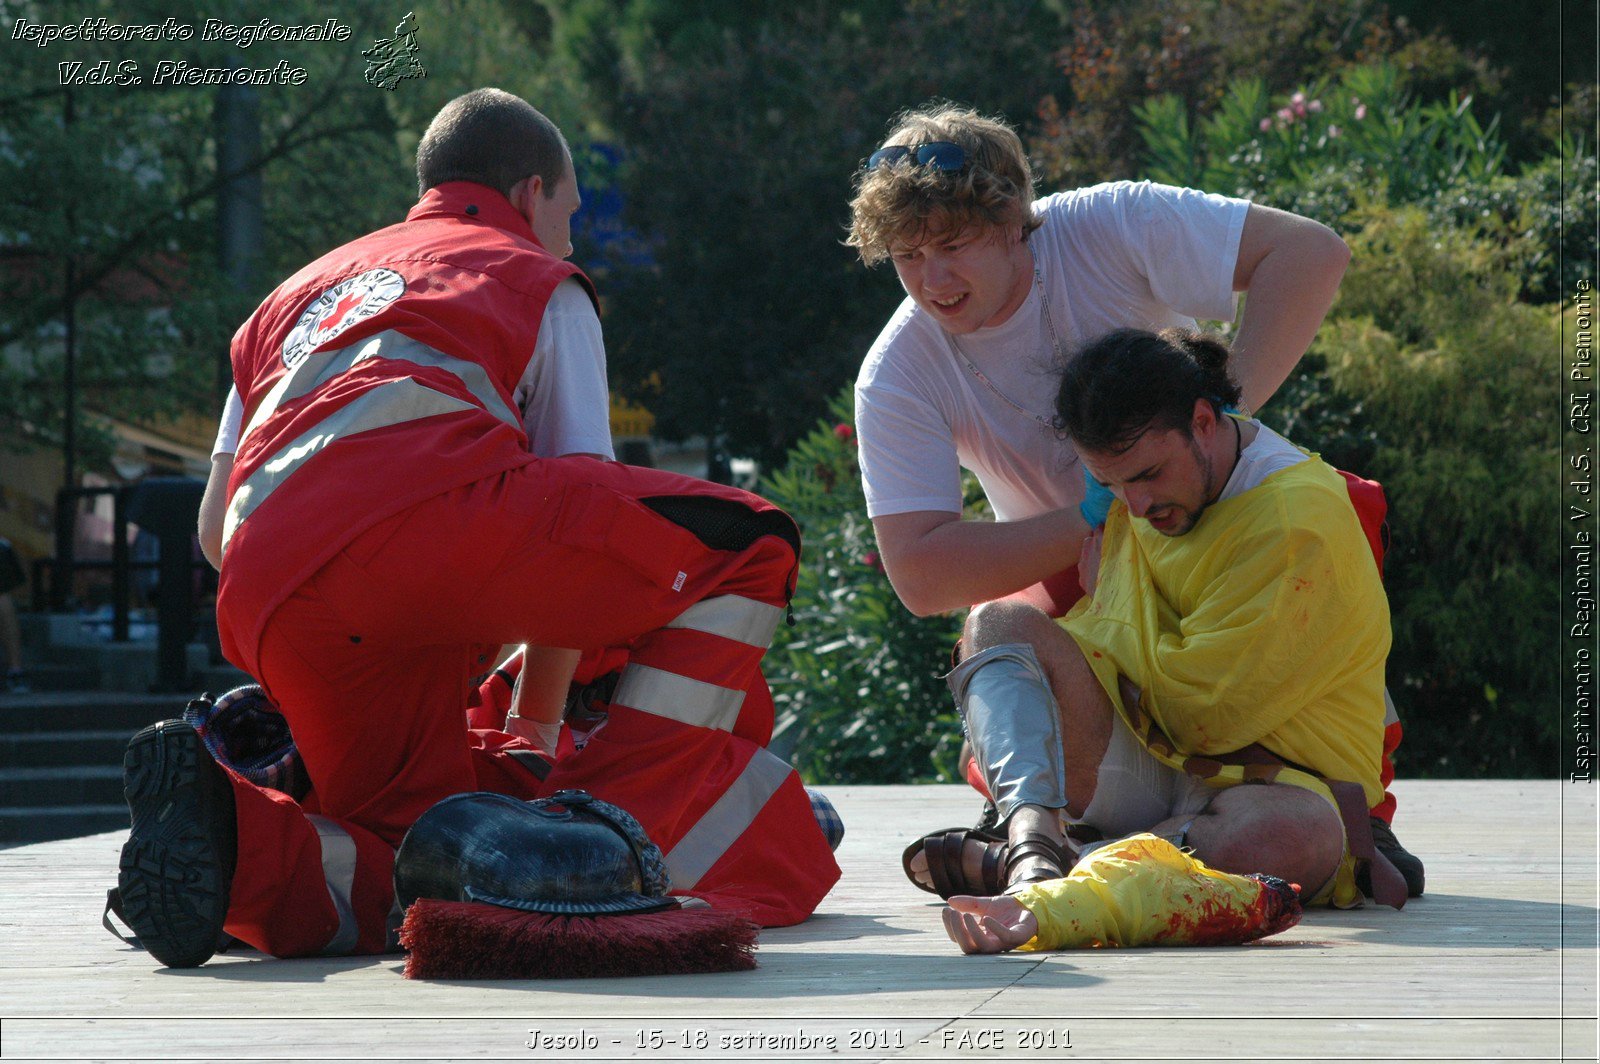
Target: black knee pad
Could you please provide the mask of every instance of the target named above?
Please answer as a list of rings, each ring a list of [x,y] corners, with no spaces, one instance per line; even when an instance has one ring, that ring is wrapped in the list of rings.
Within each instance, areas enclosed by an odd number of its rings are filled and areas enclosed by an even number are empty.
[[[704,496],[643,496],[638,502],[695,535],[708,548],[727,551],[739,551],[747,549],[763,536],[774,536],[789,544],[797,559],[800,553],[801,543],[798,527],[789,515],[778,509],[757,511],[735,500]]]

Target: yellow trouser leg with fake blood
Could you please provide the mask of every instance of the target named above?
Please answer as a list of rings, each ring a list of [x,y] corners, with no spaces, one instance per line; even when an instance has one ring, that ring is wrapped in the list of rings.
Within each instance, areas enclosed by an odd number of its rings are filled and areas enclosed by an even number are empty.
[[[1065,878],[1027,886],[1012,896],[1036,918],[1040,930],[1021,950],[1040,950],[1112,946],[1228,945],[1241,943],[1285,930],[1299,922],[1302,909],[1295,889],[1274,877],[1234,875],[1215,871],[1157,836],[1141,834],[1098,849],[1080,862]]]

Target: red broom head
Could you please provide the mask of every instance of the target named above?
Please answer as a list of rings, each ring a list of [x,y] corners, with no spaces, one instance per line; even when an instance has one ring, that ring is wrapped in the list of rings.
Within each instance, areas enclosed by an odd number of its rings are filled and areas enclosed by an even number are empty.
[[[488,904],[419,899],[407,909],[399,940],[409,952],[403,975],[413,979],[514,979],[609,977],[749,970],[756,967],[754,952],[759,926],[740,915],[708,908],[689,908],[628,915],[580,916],[537,914]]]

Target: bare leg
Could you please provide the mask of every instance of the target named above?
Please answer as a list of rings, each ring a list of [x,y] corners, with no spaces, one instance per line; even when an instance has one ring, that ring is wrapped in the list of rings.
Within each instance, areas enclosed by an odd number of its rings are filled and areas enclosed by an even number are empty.
[[[1323,798],[1309,791],[1287,784],[1234,786],[1219,793],[1205,811],[1193,818],[1178,816],[1150,828],[1152,835],[1170,836],[1189,824],[1184,844],[1193,847],[1195,856],[1212,868],[1236,874],[1265,873],[1301,885],[1303,897],[1312,897],[1336,872],[1343,853],[1343,829],[1337,813]]]
[[[1069,814],[1079,816],[1093,798],[1099,766],[1106,753],[1111,734],[1114,709],[1075,641],[1040,609],[1016,601],[1004,600],[976,606],[969,615],[962,642],[968,654],[1007,644],[1030,643],[1047,678],[1059,708]],[[1007,822],[1008,837],[1016,843],[1029,833],[1042,834],[1059,844],[1065,843],[1059,810],[1024,804],[1015,809]],[[1013,881],[1023,880],[1046,866],[1041,858],[1025,858],[1012,869]]]

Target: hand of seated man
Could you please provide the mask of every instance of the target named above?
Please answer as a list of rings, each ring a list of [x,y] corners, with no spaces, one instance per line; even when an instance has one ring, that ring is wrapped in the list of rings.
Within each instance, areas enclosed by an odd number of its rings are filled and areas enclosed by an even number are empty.
[[[1098,583],[1098,575],[1100,566],[1104,531],[1103,527],[1096,527],[1085,537],[1080,552],[1078,564],[1079,581],[1086,595],[1092,598]]]
[[[958,895],[950,898],[941,914],[948,935],[966,954],[981,953],[990,954],[1011,950],[1036,937],[1038,924],[1034,914],[1010,896],[980,897]]]

